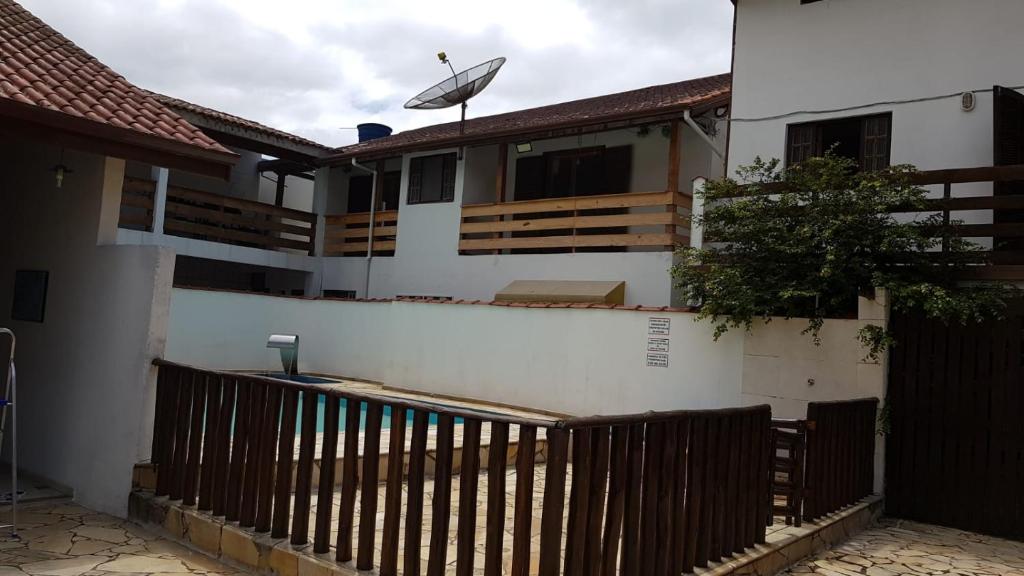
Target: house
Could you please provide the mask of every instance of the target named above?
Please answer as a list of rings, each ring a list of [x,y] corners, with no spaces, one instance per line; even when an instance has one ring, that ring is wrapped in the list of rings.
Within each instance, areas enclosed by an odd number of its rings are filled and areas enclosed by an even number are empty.
[[[171,246],[175,251],[174,284],[287,294],[304,294],[318,259],[313,255],[317,216],[312,213],[315,161],[332,150],[327,146],[245,119],[161,94],[149,93],[152,97],[201,130],[206,135],[239,156],[227,179],[214,179],[143,162],[127,162],[117,243]]]
[[[924,171],[1011,165],[1023,163],[1024,126],[1020,121],[1024,97],[1014,89],[1024,84],[1024,65],[1012,56],[1024,48],[1024,41],[1012,32],[1012,24],[1024,16],[1024,6],[1011,0],[967,4],[948,0],[891,3],[883,0],[836,1],[740,0],[736,3],[733,98],[730,122],[729,173],[757,157],[776,158],[790,164],[829,149],[855,159],[865,170],[909,163]],[[1011,248],[1019,244],[1019,208],[973,202],[954,209],[952,218],[979,225],[997,224],[996,228],[976,228],[974,238],[984,246]],[[954,197],[1015,194],[1020,186],[1011,182],[992,183],[994,175],[960,174],[948,194]],[[997,259],[1002,268],[989,271],[989,277],[1017,280],[1023,278],[1020,259],[1002,253]],[[932,189],[937,197],[943,194],[941,178]]]
[[[625,282],[625,302],[631,304],[672,305],[671,280],[666,271],[672,265],[674,246],[688,241],[692,183],[695,179],[720,177],[726,132],[712,121],[728,113],[729,75],[719,75],[484,117],[415,129],[339,149],[320,161],[329,169],[323,287],[332,294],[391,298],[398,296],[488,300],[514,280],[600,280]]]
[[[1024,63],[1016,56],[1024,51],[1024,40],[1014,30],[1024,18],[1024,4],[1016,0],[995,0],[969,3],[945,0],[735,0],[733,85],[728,160],[729,173],[761,156],[792,164],[830,149],[856,160],[864,170],[909,163],[924,171],[916,182],[927,187],[943,217],[964,222],[950,230],[981,245],[970,279],[1024,281],[1020,242],[1024,233],[1020,183],[1024,167]],[[888,418],[886,507],[891,515],[1019,538],[1024,520],[1017,500],[1024,443],[1021,430],[1020,330],[1024,317],[1015,303],[1002,319],[979,325],[946,325],[909,312],[895,315],[889,324],[899,344],[892,351],[887,374]],[[975,495],[969,502],[950,496],[968,491]]]
[[[227,179],[240,157],[145,91],[135,86],[12,1],[0,0],[0,302],[0,324],[15,329],[18,339],[20,464],[27,470],[71,488],[85,505],[124,516],[132,466],[147,449],[154,377],[150,359],[161,354],[174,258],[173,250],[162,246],[118,243],[122,188],[128,163],[148,164],[215,181]]]

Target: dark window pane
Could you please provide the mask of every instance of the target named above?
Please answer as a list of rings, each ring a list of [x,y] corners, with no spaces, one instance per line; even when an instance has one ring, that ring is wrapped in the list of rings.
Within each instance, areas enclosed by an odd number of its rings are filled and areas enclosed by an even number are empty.
[[[398,209],[398,205],[400,192],[401,178],[401,171],[390,171],[384,173],[383,184],[383,189],[382,199],[383,201],[382,210],[394,210]]]
[[[455,152],[446,154],[413,158],[410,162],[409,204],[437,202],[450,202],[454,200],[455,175],[457,164]]]
[[[835,155],[851,159],[863,170],[879,170],[888,167],[890,162],[891,134],[891,114],[883,114],[871,116],[833,119],[817,122],[791,125],[787,127],[786,165],[793,165],[810,158],[819,156],[830,150]]]
[[[347,209],[347,213],[361,213],[370,211],[372,187],[373,183],[373,179],[372,175],[366,174],[365,175],[351,176],[349,179],[349,185]]]

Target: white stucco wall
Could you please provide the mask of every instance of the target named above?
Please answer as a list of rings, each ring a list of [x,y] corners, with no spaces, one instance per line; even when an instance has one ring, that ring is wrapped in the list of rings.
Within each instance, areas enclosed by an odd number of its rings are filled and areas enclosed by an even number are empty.
[[[742,400],[745,405],[770,404],[774,418],[806,419],[808,403],[863,398],[879,398],[881,407],[886,396],[887,355],[883,354],[877,362],[867,359],[867,352],[856,339],[858,329],[866,324],[885,325],[888,317],[887,304],[883,293],[875,300],[859,299],[858,319],[828,319],[820,331],[821,345],[814,345],[811,335],[800,333],[807,328],[807,319],[773,318],[770,323],[758,322],[744,337],[742,363]],[[880,493],[883,487],[885,442],[880,434],[876,439],[875,462],[875,491]]]
[[[170,249],[153,246],[97,246],[98,240],[112,241],[119,203],[122,161],[66,150],[63,162],[75,171],[67,175],[62,188],[56,189],[51,168],[61,156],[58,148],[9,141],[0,144],[0,316],[0,326],[10,327],[17,335],[19,454],[21,468],[73,489],[76,500],[91,508],[121,516],[126,515],[133,465],[149,456],[154,374],[150,360],[162,354],[174,256]],[[14,274],[17,269],[45,270],[50,272],[44,323],[10,320]],[[106,176],[108,197],[101,201]]]
[[[1024,85],[1024,37],[1017,31],[1024,18],[1024,4],[1018,0],[990,0],[966,3],[960,0],[829,0],[803,5],[795,0],[738,0],[729,173],[759,155],[764,158],[785,158],[786,124],[883,112],[892,112],[892,164],[910,163],[923,170],[993,165],[992,88],[995,84],[1011,87]],[[784,118],[751,122],[743,121],[802,111],[831,110],[866,105],[858,110],[795,115]],[[977,91],[977,106],[973,112],[961,112],[959,92]],[[954,195],[989,194],[992,185],[956,185]],[[955,97],[923,102],[886,104],[882,103],[950,95]]]
[[[265,348],[266,336],[272,332],[300,334],[300,369],[382,382],[386,385],[579,415],[626,413],[650,410],[739,406],[743,335],[734,333],[714,343],[708,323],[694,323],[692,314],[611,310],[539,309],[399,302],[379,303],[303,300],[224,292],[173,289],[166,358],[201,366],[226,369],[268,369],[281,366],[273,353]],[[648,318],[671,317],[669,369],[646,366]]]

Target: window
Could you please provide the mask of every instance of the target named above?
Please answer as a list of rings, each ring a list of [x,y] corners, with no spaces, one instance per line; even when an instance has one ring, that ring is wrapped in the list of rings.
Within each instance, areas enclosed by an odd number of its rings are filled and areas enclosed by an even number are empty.
[[[516,163],[515,199],[520,200],[628,193],[630,184],[632,150],[630,146],[609,147],[595,147],[548,152],[539,156],[530,156],[519,158]]]
[[[352,175],[349,180],[349,186],[347,210],[349,214],[370,212],[373,178],[371,174]],[[378,210],[397,210],[401,180],[401,171],[388,171],[383,173],[381,189],[377,191],[378,200],[377,205]]]
[[[793,165],[809,158],[823,155],[826,151],[831,150],[837,155],[849,158],[857,162],[862,170],[868,171],[884,169],[889,166],[890,160],[891,130],[891,113],[861,117],[843,118],[788,126],[786,161],[787,165]]]
[[[408,204],[413,204],[443,202],[452,202],[454,198],[456,159],[456,153],[449,153],[438,155],[417,157],[410,160]]]
[[[334,290],[326,289],[322,291],[325,298],[344,299],[356,299],[356,290]]]

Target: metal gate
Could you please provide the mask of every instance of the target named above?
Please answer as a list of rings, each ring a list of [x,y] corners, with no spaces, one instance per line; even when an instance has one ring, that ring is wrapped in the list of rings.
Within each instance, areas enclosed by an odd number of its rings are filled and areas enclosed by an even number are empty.
[[[944,324],[915,315],[893,315],[892,326],[898,345],[892,350],[888,389],[888,422],[886,508],[889,515],[1024,540],[1024,384],[1022,380],[1024,315],[1018,305],[1004,319],[966,326]]]

